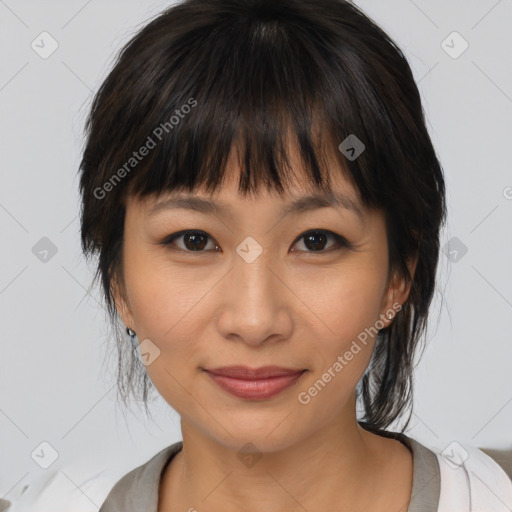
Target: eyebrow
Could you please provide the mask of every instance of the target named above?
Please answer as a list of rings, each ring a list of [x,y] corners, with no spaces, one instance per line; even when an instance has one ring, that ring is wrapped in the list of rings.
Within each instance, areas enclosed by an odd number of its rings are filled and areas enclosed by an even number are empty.
[[[362,222],[365,217],[360,206],[350,197],[345,194],[330,191],[326,193],[317,193],[298,198],[283,207],[280,212],[280,216],[308,211],[321,208],[330,207],[336,207],[343,208],[356,214]],[[191,210],[206,214],[232,215],[230,208],[225,204],[202,198],[195,196],[177,196],[156,203],[148,210],[148,216],[151,217],[162,211],[170,209],[184,209]]]

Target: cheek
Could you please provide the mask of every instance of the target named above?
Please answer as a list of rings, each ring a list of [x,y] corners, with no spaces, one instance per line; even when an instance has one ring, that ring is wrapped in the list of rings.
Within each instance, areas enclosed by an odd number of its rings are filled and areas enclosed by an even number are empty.
[[[171,265],[165,256],[165,252],[152,250],[127,253],[127,260],[125,266],[125,277],[130,299],[130,304],[136,327],[139,342],[148,339],[157,346],[163,357],[146,369],[152,378],[165,361],[165,366],[173,368],[172,372],[186,372],[187,366],[182,362],[196,360],[205,336],[206,322],[213,316],[211,292],[219,278],[210,271],[199,266],[186,269]]]
[[[165,266],[154,259],[145,258],[139,254],[136,262],[132,260],[133,266],[125,268],[126,281],[130,291],[130,302],[137,329],[137,339],[142,343],[148,339],[156,346],[158,355],[145,367],[145,371],[160,395],[180,414],[186,412],[199,416],[201,411],[194,400],[190,400],[190,393],[198,395],[190,385],[197,372],[198,355],[201,351],[201,343],[204,343],[204,318],[199,317],[203,297],[208,293],[208,283],[189,279],[188,274],[173,272],[170,265]]]
[[[329,338],[338,340],[338,344],[344,345],[366,328],[374,325],[379,316],[385,285],[385,279],[384,270],[374,262],[362,263],[343,267],[334,272],[327,272],[322,275],[316,274],[314,278],[302,280],[300,288],[300,298],[313,315],[309,315],[314,323]]]
[[[376,326],[376,322],[379,318],[381,304],[385,286],[385,271],[378,261],[367,261],[357,265],[346,266],[342,271],[325,275],[319,282],[318,280],[303,288],[302,296],[305,303],[314,314],[311,319],[316,331],[314,346],[315,356],[313,381],[320,379],[318,388],[322,389],[320,401],[343,403],[354,388],[369,364],[380,325]]]
[[[135,242],[134,236],[127,236],[125,244],[125,281],[129,293],[130,305],[138,331],[146,337],[159,339],[166,330],[170,329],[182,312],[180,308],[184,309],[188,298],[182,294],[180,288],[180,276],[172,274],[172,265],[166,264],[160,247],[140,249],[140,245]]]
[[[299,391],[299,402],[306,405],[311,404],[318,422],[326,422],[347,405],[358,383],[368,366],[374,349],[378,330],[374,328],[378,310],[379,301],[371,287],[365,289],[359,280],[359,285],[349,285],[345,282],[343,287],[331,287],[328,293],[323,294],[317,305],[322,307],[322,321],[312,338],[318,340],[310,346],[312,372]]]

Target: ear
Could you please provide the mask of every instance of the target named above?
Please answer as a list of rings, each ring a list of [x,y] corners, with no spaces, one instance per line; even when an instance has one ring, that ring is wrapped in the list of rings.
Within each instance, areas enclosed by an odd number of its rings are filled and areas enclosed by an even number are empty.
[[[411,282],[408,282],[405,277],[394,274],[390,279],[387,290],[383,298],[381,313],[381,317],[387,327],[393,322],[394,316],[398,310],[397,305],[402,306],[406,301],[409,295],[417,264],[418,259],[417,256],[407,262],[407,267],[411,276]],[[389,319],[386,312],[393,311],[393,316]]]
[[[114,299],[116,309],[118,314],[125,326],[135,330],[135,322],[127,301],[124,284],[118,282],[117,278],[113,277],[111,281],[111,293]]]

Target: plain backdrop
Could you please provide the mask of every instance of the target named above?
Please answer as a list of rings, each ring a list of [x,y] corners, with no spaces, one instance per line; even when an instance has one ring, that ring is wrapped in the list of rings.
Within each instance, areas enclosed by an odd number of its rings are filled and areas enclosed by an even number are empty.
[[[93,94],[107,74],[118,51],[144,23],[171,3],[167,1],[85,0],[52,1],[0,0],[0,219],[1,241],[0,290],[1,331],[0,382],[0,495],[7,498],[46,473],[30,454],[42,449],[59,455],[52,468],[61,468],[72,481],[78,478],[79,467],[93,473],[112,467],[120,475],[149,459],[157,451],[181,438],[178,415],[160,398],[151,407],[155,421],[148,421],[140,408],[128,411],[116,403],[115,386],[116,355],[97,288],[88,293],[94,269],[87,266],[80,252],[77,173],[83,141],[83,125]],[[408,435],[431,447],[442,449],[454,440],[479,447],[512,450],[512,169],[510,161],[512,126],[512,1],[370,0],[355,2],[398,42],[408,59],[421,92],[429,130],[446,175],[449,210],[428,337],[427,347],[416,370],[414,413]],[[46,59],[32,45],[44,36],[46,52],[59,45]]]

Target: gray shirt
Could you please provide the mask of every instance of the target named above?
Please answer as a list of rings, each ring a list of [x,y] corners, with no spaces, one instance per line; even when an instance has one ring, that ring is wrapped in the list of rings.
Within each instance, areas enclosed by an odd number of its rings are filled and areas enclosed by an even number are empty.
[[[115,484],[98,512],[158,512],[158,498],[161,475],[176,453],[182,449],[183,442],[179,441],[160,451],[145,463],[126,474]],[[413,480],[411,498],[407,512],[437,512],[440,493],[440,470],[436,454],[415,440],[400,433],[390,433],[385,437],[392,437],[400,441],[411,450],[413,458]]]

